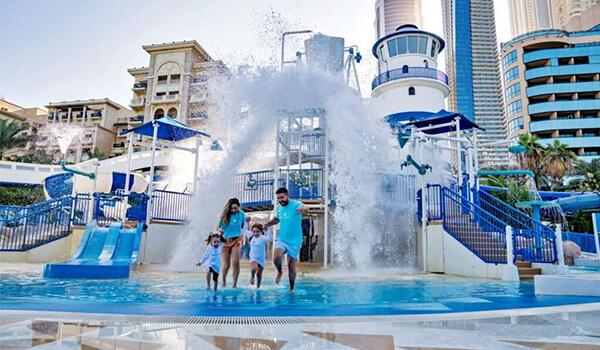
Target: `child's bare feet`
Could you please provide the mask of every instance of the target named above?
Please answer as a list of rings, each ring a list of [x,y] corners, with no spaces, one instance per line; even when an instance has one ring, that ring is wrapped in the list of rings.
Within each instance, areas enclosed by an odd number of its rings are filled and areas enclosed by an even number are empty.
[[[208,284],[206,287],[206,290],[210,290],[211,288],[210,284],[209,286]]]
[[[280,284],[279,283],[282,277],[282,273],[280,272],[279,271],[276,277],[275,282],[276,284]]]
[[[294,293],[294,288],[290,288],[289,291],[290,293]]]
[[[250,283],[252,285],[254,285],[254,276],[251,276]]]

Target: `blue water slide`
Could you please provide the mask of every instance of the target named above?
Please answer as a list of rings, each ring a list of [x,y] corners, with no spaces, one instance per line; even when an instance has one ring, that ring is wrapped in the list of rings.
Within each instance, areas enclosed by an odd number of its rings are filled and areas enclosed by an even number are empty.
[[[143,228],[143,224],[139,223],[137,227],[129,229],[123,228],[121,223],[114,223],[109,227],[99,227],[94,221],[87,225],[77,249],[71,258],[64,261],[47,264],[44,271],[44,277],[55,278],[84,278],[95,279],[128,278],[132,267],[137,261]]]
[[[561,207],[564,212],[574,212],[580,210],[589,210],[600,209],[600,193],[588,192],[562,192],[540,191],[539,192],[541,199],[545,201],[554,201]],[[479,186],[480,190],[487,192],[494,191],[506,191],[505,188],[489,186]]]

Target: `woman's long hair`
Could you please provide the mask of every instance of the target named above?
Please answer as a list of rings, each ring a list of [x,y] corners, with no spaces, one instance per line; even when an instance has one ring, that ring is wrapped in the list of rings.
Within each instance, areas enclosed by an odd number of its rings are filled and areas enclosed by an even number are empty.
[[[222,210],[220,216],[220,220],[222,224],[224,227],[228,225],[230,221],[231,211],[231,206],[234,204],[241,208],[241,206],[240,201],[236,198],[230,198],[227,203]]]

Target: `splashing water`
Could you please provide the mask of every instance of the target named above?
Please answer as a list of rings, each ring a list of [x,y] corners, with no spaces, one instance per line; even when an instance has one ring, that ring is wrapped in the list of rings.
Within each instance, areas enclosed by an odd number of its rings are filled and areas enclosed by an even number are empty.
[[[49,132],[55,139],[59,146],[61,154],[65,155],[68,149],[71,144],[75,139],[80,137],[83,133],[84,129],[79,126],[69,124],[55,123],[51,123],[47,125],[47,129]]]
[[[322,108],[326,110],[326,130],[332,145],[330,156],[332,169],[330,179],[331,184],[337,188],[336,205],[333,215],[333,257],[337,266],[346,267],[356,266],[365,268],[371,266],[374,258],[381,256],[397,265],[410,263],[414,258],[414,253],[407,252],[403,255],[401,250],[413,250],[414,232],[412,217],[415,210],[404,210],[399,206],[392,207],[382,201],[380,172],[386,172],[390,160],[386,151],[389,133],[385,127],[364,103],[361,97],[345,85],[341,77],[304,69],[279,71],[266,68],[250,69],[246,67],[216,89],[223,95],[216,118],[225,119],[231,128],[225,152],[219,165],[204,169],[204,175],[199,192],[193,200],[191,220],[172,253],[170,269],[185,270],[203,253],[205,236],[217,225],[219,212],[229,196],[233,181],[241,166],[248,167],[264,161],[265,152],[255,149],[266,144],[265,139],[275,142],[274,133],[279,116],[277,111]],[[403,237],[404,244],[390,244],[389,237],[396,239]],[[398,201],[406,205],[414,205],[414,201]],[[388,249],[394,245],[396,250]]]

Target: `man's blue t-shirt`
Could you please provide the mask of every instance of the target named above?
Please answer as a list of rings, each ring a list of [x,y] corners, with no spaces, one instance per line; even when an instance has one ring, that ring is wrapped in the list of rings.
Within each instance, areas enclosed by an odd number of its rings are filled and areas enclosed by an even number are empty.
[[[290,245],[301,245],[303,241],[302,228],[302,221],[303,213],[297,213],[297,210],[303,205],[301,202],[290,200],[286,206],[277,205],[276,218],[279,220],[280,226],[279,232],[277,238]]]
[[[238,237],[242,235],[242,227],[245,220],[245,213],[240,209],[237,214],[232,214],[230,217],[229,224],[225,227],[222,221],[219,223],[219,227],[223,229],[224,233],[223,232],[223,237],[228,239]]]

